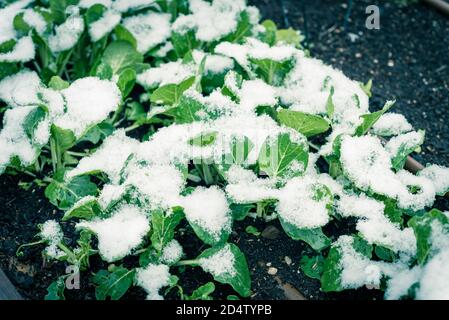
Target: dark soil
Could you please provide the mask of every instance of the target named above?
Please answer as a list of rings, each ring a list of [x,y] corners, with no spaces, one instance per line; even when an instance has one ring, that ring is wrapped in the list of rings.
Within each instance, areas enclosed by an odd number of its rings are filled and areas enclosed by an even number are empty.
[[[372,104],[372,110],[380,108],[387,99],[397,99],[395,111],[404,114],[415,127],[426,129],[427,139],[421,153],[414,155],[421,162],[449,165],[449,113],[449,18],[422,4],[416,4],[403,7],[384,1],[355,1],[349,16],[347,2],[332,0],[249,0],[251,4],[257,5],[261,10],[263,17],[276,21],[280,26],[300,29],[306,34],[308,47],[312,55],[342,70],[350,77],[364,82],[371,78],[374,82]],[[64,274],[64,266],[51,264],[43,260],[38,247],[27,249],[23,257],[17,258],[14,253],[20,244],[31,242],[37,231],[37,224],[62,215],[46,199],[41,188],[36,187],[26,191],[17,187],[19,182],[30,181],[26,176],[1,175],[0,183],[0,265],[23,296],[30,299],[41,299],[45,296],[47,286],[59,275]],[[288,283],[307,299],[381,299],[381,291],[363,289],[329,294],[319,291],[319,281],[306,277],[299,269],[298,263],[303,254],[312,254],[311,249],[301,242],[291,240],[285,235],[277,222],[267,223],[247,219],[236,224],[231,240],[239,245],[247,257],[251,272],[253,287],[252,299],[285,299],[286,294],[279,282]],[[187,294],[198,286],[210,280],[210,276],[194,268],[180,275]],[[381,9],[380,30],[369,30],[365,28],[365,9],[367,5],[377,3]],[[94,299],[93,288],[82,278],[82,290],[68,291],[66,297],[76,299]],[[247,225],[254,225],[262,232],[269,224],[272,231],[269,238],[250,235],[244,231]],[[131,299],[145,297],[144,291],[134,287],[125,297]],[[216,297],[223,298],[234,292],[225,286],[220,286]],[[191,247],[185,249],[195,256],[201,245],[190,239]],[[449,201],[439,198],[435,206],[445,210],[449,210]],[[270,266],[278,270],[276,277],[267,273]],[[91,263],[97,267],[101,266],[101,262],[94,259]],[[349,34],[354,34],[359,37],[352,42]]]

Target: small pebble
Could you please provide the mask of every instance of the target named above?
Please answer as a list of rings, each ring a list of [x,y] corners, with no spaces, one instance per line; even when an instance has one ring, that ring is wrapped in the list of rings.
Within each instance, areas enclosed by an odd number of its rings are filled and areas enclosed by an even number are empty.
[[[292,260],[289,256],[285,256],[284,259],[284,260],[287,265],[291,265],[292,261]]]
[[[387,64],[389,67],[394,67],[394,61],[393,60],[389,60]]]
[[[270,267],[268,270],[268,274],[272,275],[276,275],[278,271],[278,269],[274,267]]]

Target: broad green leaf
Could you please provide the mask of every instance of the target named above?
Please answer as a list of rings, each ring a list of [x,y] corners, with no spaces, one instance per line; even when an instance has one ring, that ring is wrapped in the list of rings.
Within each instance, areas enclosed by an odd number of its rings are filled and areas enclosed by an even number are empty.
[[[135,273],[134,269],[129,270],[123,267],[119,266],[112,266],[107,270],[101,270],[93,276],[92,281],[95,286],[95,293],[97,300],[104,300],[109,297],[113,300],[117,300],[121,298],[133,284]]]
[[[394,105],[396,101],[394,100],[392,101],[387,101],[383,108],[379,111],[368,114],[362,115],[361,118],[363,119],[363,123],[356,128],[355,135],[357,136],[361,136],[367,133],[370,129],[379,119],[382,115],[386,112]]]
[[[317,255],[312,257],[306,256],[302,256],[302,257],[299,263],[301,269],[304,273],[307,276],[314,279],[320,280],[323,272],[324,260],[324,259],[321,255]]]
[[[189,30],[183,34],[175,33],[177,32],[172,32],[171,37],[171,41],[173,45],[174,50],[178,58],[182,58],[189,52],[190,52],[196,48],[199,44],[199,43],[196,39],[195,34],[193,30]]]
[[[215,290],[215,286],[213,282],[209,282],[205,284],[194,290],[190,296],[186,296],[185,299],[188,300],[210,300],[214,299],[210,296]]]
[[[147,114],[144,108],[140,103],[136,101],[131,101],[127,106],[127,108],[125,112],[126,114],[126,118],[131,121],[135,121],[139,123],[144,123],[147,117]]]
[[[234,43],[240,42],[247,36],[251,36],[252,26],[249,15],[246,11],[242,11],[240,14],[239,20],[237,26],[236,31],[229,35],[224,38],[223,41],[236,42]]]
[[[288,127],[292,128],[301,133],[307,137],[310,137],[322,133],[326,132],[329,128],[329,124],[326,120],[319,116],[305,113],[297,111],[283,109],[278,112],[277,116],[280,123]]]
[[[366,240],[359,236],[353,236],[353,243],[352,245],[355,250],[361,254],[369,259],[373,258],[372,257],[373,246],[369,244]]]
[[[291,71],[294,66],[294,63],[292,59],[289,59],[285,61],[276,61],[269,59],[260,59],[250,58],[249,60],[253,66],[254,69],[257,75],[261,77],[267,83],[274,86],[281,86],[287,74]]]
[[[404,166],[408,156],[423,144],[425,135],[425,131],[423,130],[419,130],[418,133],[420,136],[420,140],[415,143],[411,144],[410,143],[409,141],[405,141],[401,144],[396,153],[392,158],[391,162],[392,164],[392,168],[397,171],[401,169],[403,169]]]
[[[192,138],[188,140],[188,144],[195,146],[207,146],[212,144],[215,142],[218,132],[214,131],[210,131],[212,132],[204,132],[195,137]]]
[[[6,77],[16,73],[19,71],[19,67],[17,63],[13,63],[1,62],[0,65],[0,80],[1,80]]]
[[[209,245],[214,246],[219,245],[225,243],[228,239],[231,233],[231,228],[223,228],[218,235],[218,236],[214,233],[212,233],[201,225],[196,223],[195,221],[188,220],[189,223],[195,233],[200,240]]]
[[[67,88],[71,85],[66,81],[61,78],[62,77],[56,76],[52,76],[48,84],[48,87],[52,89],[60,91]]]
[[[83,176],[75,177],[71,180],[69,182],[65,182],[62,180],[63,176],[63,172],[59,172],[55,174],[55,175],[50,184],[46,187],[45,191],[45,195],[51,203],[61,209],[68,209],[74,205],[78,201],[84,197],[89,195],[96,196],[97,194],[97,186],[91,182],[89,176]]]
[[[437,223],[441,224],[441,225],[446,232],[449,232],[449,218],[445,214],[440,211],[436,209],[432,209],[432,210],[428,212],[421,216],[415,216],[408,221],[408,226],[413,228],[417,242],[417,259],[420,264],[424,264],[428,259],[434,252],[434,248],[432,248],[432,224]],[[445,240],[449,242],[449,238]]]
[[[180,102],[183,92],[190,88],[194,84],[195,80],[194,75],[184,80],[178,84],[169,84],[162,86],[157,89],[152,93],[150,98],[151,102],[161,104],[168,105],[172,105]]]
[[[329,251],[328,255],[324,262],[323,267],[323,272],[321,278],[321,290],[325,292],[342,291],[343,289],[341,285],[341,274],[343,269],[341,263],[342,256],[340,251],[338,247],[332,246]]]
[[[395,253],[391,250],[387,248],[382,246],[376,245],[374,249],[374,251],[377,257],[385,261],[392,262],[396,259],[396,257]]]
[[[277,28],[275,23],[271,20],[265,20],[260,24],[265,28],[265,32],[263,36],[263,41],[271,46],[275,44],[276,40],[276,36]]]
[[[295,240],[300,240],[305,242],[311,246],[315,251],[320,251],[326,248],[331,244],[331,240],[322,232],[321,228],[309,229],[305,229],[299,228],[292,224],[287,221],[281,217],[278,217],[284,230],[288,236]]]
[[[228,247],[233,256],[234,260],[234,273],[227,272],[222,274],[215,275],[213,274],[215,281],[225,284],[230,284],[237,293],[243,297],[248,297],[251,293],[251,283],[250,274],[247,262],[245,256],[235,244],[230,243],[218,246],[207,249],[200,254],[197,259],[210,258],[224,248]]]
[[[302,174],[306,170],[308,162],[308,146],[305,144],[299,144],[292,141],[288,133],[278,134],[277,139],[267,138],[263,145],[259,154],[258,160],[259,168],[271,177],[282,177]]]
[[[47,293],[45,296],[45,300],[65,300],[64,291],[66,286],[65,283],[65,277],[59,277],[59,278],[51,283],[47,289]]]
[[[120,24],[116,26],[114,30],[114,33],[117,39],[118,40],[122,41],[126,41],[132,45],[136,50],[137,46],[137,41],[130,31],[129,31],[122,25]]]
[[[99,3],[97,4],[95,4],[89,7],[84,16],[85,18],[86,23],[89,25],[94,22],[99,20],[103,15],[106,10],[106,7],[103,5]]]
[[[15,30],[21,35],[26,35],[32,28],[27,24],[23,18],[24,14],[25,13],[20,13],[14,17],[13,24]]]
[[[189,123],[201,120],[200,116],[198,114],[199,111],[204,111],[205,107],[202,103],[190,97],[182,96],[177,106],[170,109],[167,113],[174,117],[175,123],[180,124]]]
[[[151,242],[153,247],[160,253],[164,247],[166,245],[173,239],[174,235],[175,229],[180,222],[184,217],[183,211],[179,210],[174,210],[172,214],[166,215],[163,211],[157,210],[158,211],[153,211],[151,216],[152,222],[152,227]]]
[[[62,219],[63,221],[68,220],[74,218],[78,218],[88,220],[92,219],[92,218],[100,216],[102,211],[101,207],[96,199],[92,199],[88,201],[73,207],[65,213]]]
[[[290,27],[291,28],[285,29],[281,29],[276,31],[276,43],[279,44],[287,44],[295,46],[297,48],[302,48],[301,42],[304,40],[304,36],[298,31]]]
[[[37,107],[28,114],[24,120],[23,125],[22,125],[28,138],[32,139],[33,141],[35,131],[40,122],[45,119],[45,118],[47,114],[46,109],[45,111],[43,107]]]
[[[72,131],[70,130],[60,128],[55,125],[51,125],[51,135],[60,151],[61,152],[63,152],[69,149],[75,144],[76,140],[76,139]]]
[[[233,220],[237,221],[241,221],[244,220],[251,210],[251,209],[255,208],[255,205],[253,204],[238,204],[234,203],[230,205],[230,208],[232,212]]]
[[[104,53],[101,60],[102,62],[107,64],[111,67],[113,74],[120,74],[127,69],[134,69],[137,64],[143,63],[143,55],[136,50],[128,41],[121,40],[117,40],[109,44]]]
[[[96,144],[112,134],[114,131],[114,126],[107,122],[102,122],[90,128],[79,140],[80,141],[87,141]]]
[[[66,10],[68,6],[78,4],[79,0],[48,0],[48,1],[50,8],[52,18],[55,23],[58,24],[65,22],[66,18]]]
[[[136,72],[132,69],[129,68],[122,71],[119,77],[117,84],[122,94],[123,99],[127,97],[131,92],[135,84],[136,80]]]

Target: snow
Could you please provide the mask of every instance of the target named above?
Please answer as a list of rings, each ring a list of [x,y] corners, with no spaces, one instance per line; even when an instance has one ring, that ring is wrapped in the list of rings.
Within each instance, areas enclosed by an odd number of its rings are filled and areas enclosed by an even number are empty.
[[[96,4],[100,4],[106,7],[107,8],[111,7],[113,1],[111,0],[80,0],[80,3],[79,1],[78,6],[82,8],[86,8],[86,9]]]
[[[137,41],[137,50],[144,54],[156,46],[165,42],[171,36],[171,28],[170,23],[171,15],[169,14],[149,12],[144,14],[128,17],[123,20],[123,26],[130,31]]]
[[[170,265],[175,263],[179,261],[181,258],[183,254],[183,249],[179,242],[177,240],[173,239],[164,247],[162,252],[161,261]]]
[[[118,201],[126,191],[126,187],[125,187],[121,185],[109,184],[105,184],[98,197],[98,202],[104,211],[111,203]]]
[[[413,131],[408,133],[399,135],[391,138],[385,146],[385,148],[390,154],[393,159],[401,150],[404,150],[416,148],[422,144],[424,140],[424,131]]]
[[[31,36],[27,36],[19,39],[15,45],[12,51],[4,53],[0,53],[0,62],[27,62],[33,59],[35,55],[35,48]]]
[[[16,39],[16,32],[13,25],[13,21],[15,16],[23,10],[26,6],[32,2],[32,0],[19,0],[1,9],[0,10],[0,31],[1,29],[0,38],[0,43],[2,43],[12,39]]]
[[[255,80],[244,81],[240,90],[239,89],[240,104],[240,108],[251,112],[255,112],[257,106],[272,106],[276,105],[277,101],[276,94],[276,90],[271,86],[267,84],[263,81],[259,79]]]
[[[226,244],[224,247],[210,257],[200,259],[200,265],[206,272],[210,272],[214,277],[220,276],[224,276],[224,275],[232,277],[236,275],[235,264],[235,258],[230,248],[230,244]]]
[[[79,79],[74,82],[67,88],[62,90],[61,92],[65,99],[67,112],[54,122],[58,127],[73,131],[76,137],[80,138],[88,128],[104,120],[111,112],[116,110],[121,102],[121,96],[120,91],[115,83],[107,80],[102,80],[96,77],[88,77]]]
[[[418,176],[424,177],[430,180],[434,186],[435,190],[438,195],[443,195],[449,191],[449,168],[437,165],[433,164],[435,165],[430,165],[425,168],[419,172],[418,171]]]
[[[0,99],[12,107],[30,105],[39,103],[38,93],[40,88],[41,84],[39,77],[36,72],[25,69],[15,74],[9,76],[0,81]]]
[[[401,230],[400,226],[391,222],[384,214],[385,205],[381,202],[370,198],[362,194],[358,196],[355,195],[351,196],[346,195],[341,197],[338,203],[338,210],[344,218],[351,216],[360,218],[357,223],[356,228],[370,244],[377,244],[388,248],[396,252],[400,251],[412,255],[416,254],[416,241],[412,228],[406,228]]]
[[[359,188],[365,191],[370,190],[376,193],[398,200],[399,208],[418,210],[425,208],[433,203],[435,196],[435,191],[430,181],[423,177],[417,177],[403,170],[399,171],[396,175],[391,169],[390,154],[383,148],[379,139],[373,136],[353,137],[346,137],[342,139],[340,160],[345,173],[354,183]],[[408,190],[408,186],[420,186],[420,190],[414,195]]]
[[[63,233],[59,223],[54,220],[47,220],[41,227],[40,234],[41,238],[47,243],[47,247],[45,248],[45,252],[48,257],[55,259],[59,257],[64,253],[58,248],[59,243],[63,240]]]
[[[91,155],[81,159],[76,168],[66,173],[66,178],[70,179],[76,176],[96,171],[100,171],[105,173],[113,183],[118,183],[120,179],[120,172],[129,156],[136,151],[139,144],[137,140],[127,137],[125,132],[123,129],[119,129],[112,135],[106,138],[100,148]]]
[[[406,296],[410,287],[414,284],[418,282],[422,271],[421,267],[417,266],[409,270],[403,270],[397,273],[388,281],[387,288],[385,292],[385,299],[390,300],[397,300],[404,296]]]
[[[232,1],[222,0],[213,0],[211,4],[203,0],[189,0],[190,15],[180,15],[175,21],[173,25],[173,31],[183,34],[190,30],[195,30],[196,37],[198,40],[208,42],[217,40],[233,32],[237,29],[238,21],[240,13],[245,9],[246,5],[245,0],[236,0]]]
[[[163,86],[167,84],[174,83],[179,83],[188,78],[195,75],[195,67],[191,64],[183,64],[181,59],[174,62],[170,62],[148,69],[141,73],[137,75],[137,83],[138,83],[146,88],[154,88],[158,86]]]
[[[225,230],[230,231],[232,222],[229,205],[223,191],[215,186],[213,186],[208,188],[198,187],[190,194],[184,197],[181,201],[181,206],[183,207],[187,220],[191,223],[195,223],[212,235],[217,240],[219,240],[221,233]]]
[[[126,12],[132,10],[140,9],[146,7],[154,6],[156,2],[155,0],[115,0],[112,5],[112,8],[117,11],[122,12]]]
[[[413,130],[412,126],[402,114],[392,113],[385,113],[379,118],[377,122],[373,125],[372,130],[374,134],[382,136],[391,136],[406,133]]]
[[[50,35],[48,39],[48,44],[53,53],[56,53],[68,50],[75,46],[84,30],[84,22],[83,18],[79,16],[78,10],[74,9],[72,14],[67,18],[65,22],[60,25],[55,27],[55,31],[54,34]]]
[[[278,197],[279,201],[277,205],[276,209],[280,217],[299,228],[305,228],[310,229],[323,226],[329,222],[329,211],[328,213],[329,198],[324,196],[322,199],[316,199],[315,190],[321,186],[312,178],[308,176],[296,177],[290,180],[286,183],[285,187],[280,190]]]
[[[89,34],[91,38],[94,42],[98,41],[114,29],[120,22],[121,18],[121,14],[116,12],[112,10],[107,10],[100,19],[94,22],[89,25]]]
[[[105,261],[112,262],[120,259],[128,255],[131,251],[142,243],[144,236],[150,231],[150,223],[144,212],[135,206],[127,205],[123,205],[112,214],[111,218],[101,219],[95,219],[91,221],[84,221],[76,224],[76,229],[84,228],[96,233],[98,240],[98,248],[101,255]]]
[[[207,54],[202,51],[194,49],[192,53],[195,62],[198,66],[204,57],[206,57],[204,70],[206,74],[209,73],[216,74],[223,73],[229,70],[234,68],[234,62],[231,58],[227,57],[221,55]]]
[[[159,290],[163,287],[168,286],[170,282],[170,278],[169,267],[163,264],[150,264],[145,268],[138,268],[136,273],[135,280],[137,285],[141,287],[148,293],[147,300],[163,300],[163,297],[159,294]]]
[[[35,29],[38,34],[43,34],[45,31],[47,27],[47,23],[41,14],[37,12],[32,9],[26,9],[24,12],[23,19],[27,24]]]

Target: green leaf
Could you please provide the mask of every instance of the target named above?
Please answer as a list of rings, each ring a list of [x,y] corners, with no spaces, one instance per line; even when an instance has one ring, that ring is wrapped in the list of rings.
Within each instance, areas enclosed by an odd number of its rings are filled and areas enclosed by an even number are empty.
[[[447,232],[449,232],[449,218],[445,214],[440,211],[436,209],[432,209],[432,210],[428,212],[421,216],[415,216],[408,221],[408,226],[413,228],[417,242],[417,259],[420,265],[424,264],[434,253],[434,248],[432,248],[432,224],[437,223],[441,224],[443,228]],[[447,238],[446,241],[449,241]]]
[[[229,35],[225,37],[222,41],[234,42],[238,42],[242,41],[245,37],[250,36],[252,31],[252,26],[250,18],[247,12],[243,10],[240,14],[239,20],[237,26],[236,31]]]
[[[212,274],[215,280],[216,281],[225,284],[230,284],[237,293],[243,297],[248,297],[251,293],[251,283],[250,274],[247,262],[245,256],[235,244],[230,243],[218,246],[207,249],[200,254],[197,259],[210,258],[221,250],[228,246],[230,251],[234,258],[234,269],[235,273],[228,272],[221,274]]]
[[[213,298],[209,296],[215,291],[215,286],[213,282],[209,282],[205,284],[194,290],[190,296],[186,296],[185,299],[188,300],[212,300]]]
[[[360,86],[361,88],[368,97],[372,97],[372,91],[371,93],[372,85],[372,79],[371,79],[365,84],[361,83]]]
[[[75,144],[76,140],[76,139],[72,131],[67,129],[63,129],[56,126],[57,125],[52,125],[51,128],[51,134],[53,139],[55,140],[56,144],[61,152],[63,152],[69,149]]]
[[[215,142],[218,132],[214,131],[210,131],[212,132],[204,132],[195,137],[192,138],[188,140],[188,144],[195,146],[207,146],[212,144]]]
[[[329,251],[328,255],[324,262],[323,267],[323,272],[321,278],[321,290],[325,292],[329,292],[336,291],[336,292],[344,290],[341,285],[341,275],[343,268],[341,264],[342,255],[338,247],[332,246]]]
[[[278,112],[277,116],[280,123],[288,127],[292,128],[301,133],[307,137],[311,137],[325,132],[329,129],[329,124],[326,120],[319,116],[305,113],[297,111],[283,109]]]
[[[152,227],[151,242],[153,247],[160,253],[165,246],[174,238],[175,229],[184,217],[182,210],[174,210],[171,215],[166,215],[162,210],[156,210],[158,211],[153,211],[151,216],[152,222]]]
[[[231,211],[232,211],[233,220],[237,221],[241,221],[244,220],[249,213],[255,206],[254,204],[240,204],[232,203],[230,206]]]
[[[27,24],[23,18],[24,14],[25,13],[20,13],[14,17],[13,24],[15,30],[21,35],[26,35],[31,29],[31,27]]]
[[[119,75],[127,69],[131,69],[135,70],[135,66],[143,62],[143,55],[136,50],[130,42],[122,40],[118,40],[109,44],[104,53],[101,60],[104,63],[108,64],[111,68],[113,74],[117,74]]]
[[[250,225],[245,228],[245,232],[247,233],[255,236],[258,237],[261,233],[257,228],[251,225]]]
[[[193,30],[189,30],[183,34],[172,32],[171,36],[171,40],[173,45],[174,50],[178,58],[182,58],[188,53],[195,49],[199,44],[200,43],[196,40],[195,33]]]
[[[144,108],[140,103],[136,101],[131,101],[127,106],[127,108],[125,112],[126,114],[126,118],[131,121],[135,121],[140,123],[144,123],[146,121],[147,115],[147,114]]]
[[[104,12],[106,11],[106,7],[104,5],[97,3],[99,4],[95,4],[89,7],[84,16],[85,18],[86,23],[89,25],[103,17]]]
[[[298,228],[281,217],[278,217],[284,230],[288,236],[295,240],[300,240],[305,242],[311,246],[315,251],[320,251],[326,248],[331,244],[331,240],[323,233],[321,228],[307,229]]]
[[[362,115],[361,118],[363,118],[363,123],[356,128],[355,135],[357,136],[361,136],[367,133],[370,129],[379,119],[382,115],[386,112],[395,104],[395,100],[391,101],[387,101],[383,108],[379,111],[368,114]]]
[[[125,69],[120,75],[117,84],[122,94],[122,99],[126,98],[131,92],[135,84],[136,80],[136,72],[132,69]]]
[[[276,44],[287,44],[295,46],[297,48],[302,48],[301,42],[304,40],[304,36],[302,36],[300,32],[290,27],[291,28],[285,29],[281,29],[276,31]]]
[[[120,266],[116,266],[112,265],[108,270],[101,270],[93,276],[92,281],[95,286],[95,293],[97,300],[104,300],[109,297],[113,300],[117,300],[121,298],[133,284],[135,273],[134,269],[129,270],[125,268]]]
[[[293,59],[289,59],[285,61],[276,61],[269,59],[261,59],[249,58],[249,60],[253,66],[257,75],[263,79],[267,83],[274,86],[281,86],[287,74],[291,71],[294,66]]]
[[[43,107],[38,107],[34,109],[26,116],[22,125],[28,138],[30,138],[32,141],[34,137],[34,133],[37,127],[42,120],[44,120],[47,114],[46,109],[45,111]]]
[[[162,86],[157,89],[151,94],[150,101],[154,103],[169,105],[177,104],[180,100],[184,91],[188,89],[193,85],[195,81],[195,77],[193,76],[184,80],[178,84],[169,84]]]
[[[129,31],[122,25],[120,24],[116,26],[114,30],[114,33],[117,39],[118,40],[122,41],[126,41],[132,45],[135,50],[137,47],[137,42],[135,38],[130,31]]]
[[[221,91],[222,93],[223,94],[230,97],[233,101],[238,102],[239,102],[240,98],[239,97],[239,92],[235,92],[234,88],[241,89],[241,88],[243,81],[243,76],[238,73],[232,70],[225,75],[224,85]]]
[[[369,259],[373,258],[372,257],[373,246],[369,244],[366,240],[359,236],[353,236],[353,243],[352,245],[355,250],[361,254]]]
[[[331,119],[332,119],[334,114],[335,108],[335,106],[333,102],[334,87],[331,87],[330,91],[326,104],[326,112],[330,120]]]
[[[392,262],[396,259],[396,257],[395,253],[391,250],[387,248],[382,246],[376,245],[374,249],[374,251],[377,257],[385,261]]]
[[[190,225],[197,236],[197,237],[205,243],[209,245],[214,246],[219,245],[225,243],[228,239],[231,232],[231,228],[225,228],[221,229],[219,234],[212,234],[209,230],[205,229],[202,225],[198,224],[194,221],[188,220]]]
[[[65,213],[62,219],[64,221],[74,218],[78,218],[88,220],[92,219],[92,218],[100,216],[102,211],[101,207],[96,199],[92,199],[77,206],[73,207]]]
[[[17,63],[13,63],[1,62],[0,65],[0,80],[4,79],[6,77],[14,74],[18,72],[19,70],[18,64]]]
[[[89,195],[96,196],[97,194],[97,186],[91,182],[89,176],[84,176],[74,177],[71,181],[67,182],[62,181],[63,176],[63,172],[58,172],[52,180],[52,182],[46,187],[45,191],[45,195],[49,200],[52,204],[63,210],[68,209],[73,206],[76,202],[84,197]]]
[[[107,122],[102,122],[92,127],[81,137],[79,141],[87,141],[93,143],[91,144],[96,144],[112,134],[114,131],[114,126]]]
[[[52,76],[48,84],[48,87],[54,90],[55,90],[59,91],[67,88],[71,85],[66,81],[61,78],[62,77],[56,76]]]
[[[51,283],[47,289],[47,293],[45,297],[45,300],[65,300],[64,291],[66,286],[65,285],[65,278],[63,277],[59,277],[59,278]]]
[[[74,5],[78,4],[79,0],[48,0],[49,6],[50,6],[51,16],[53,20],[56,24],[60,24],[66,21],[66,10],[69,5]]]
[[[277,139],[267,138],[262,147],[258,158],[259,168],[271,177],[282,177],[302,174],[306,170],[308,162],[308,146],[305,144],[298,144],[290,140],[290,137],[288,133],[278,134]],[[303,167],[297,168],[292,172],[292,165],[298,165]]]
[[[410,145],[409,141],[405,141],[401,144],[396,153],[393,157],[391,161],[392,165],[392,168],[397,171],[403,169],[404,166],[408,156],[423,144],[425,135],[425,131],[423,130],[419,130],[418,133],[420,136],[420,140],[415,143],[411,144]]]
[[[276,36],[277,28],[275,23],[271,20],[265,20],[260,24],[265,28],[265,32],[263,36],[263,41],[271,46],[272,46],[275,44],[276,40]]]
[[[301,269],[304,273],[307,276],[314,279],[320,280],[323,272],[324,264],[324,260],[325,260],[321,255],[317,255],[312,257],[306,256],[302,256],[302,257],[299,264]]]
[[[198,101],[190,97],[182,96],[180,99],[179,104],[175,107],[170,109],[167,113],[174,117],[175,123],[180,124],[189,123],[201,120],[201,119],[197,112],[205,110],[205,106]]]

